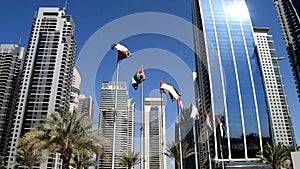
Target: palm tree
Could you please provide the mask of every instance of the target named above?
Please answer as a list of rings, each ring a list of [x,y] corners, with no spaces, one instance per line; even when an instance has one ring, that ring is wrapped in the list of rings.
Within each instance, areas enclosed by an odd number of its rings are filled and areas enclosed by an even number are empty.
[[[290,148],[287,147],[281,144],[282,143],[276,144],[271,144],[267,143],[264,147],[263,152],[258,152],[256,156],[264,163],[271,164],[273,168],[274,169],[279,169],[284,163],[285,162],[290,159]]]
[[[5,159],[5,157],[1,155],[0,156],[0,167],[1,169],[5,167],[4,163]]]
[[[29,151],[25,149],[18,149],[17,151],[16,158],[16,162],[11,165],[16,166],[27,166],[28,169],[32,169],[33,166],[39,165],[44,162],[48,159],[42,156],[42,152],[38,151]]]
[[[119,162],[121,166],[128,167],[128,169],[132,169],[134,165],[138,164],[139,162],[140,156],[139,158],[139,153],[131,152],[125,152],[118,158],[118,162]]]
[[[68,169],[72,155],[75,150],[81,150],[83,149],[95,153],[103,158],[105,157],[105,153],[102,148],[103,145],[107,143],[105,138],[100,136],[98,130],[91,129],[92,122],[87,122],[84,114],[79,114],[75,112],[64,112],[60,111],[51,114],[46,118],[44,122],[34,128],[29,132],[24,135],[24,140],[29,140],[33,144],[32,146],[36,149],[42,150],[47,148],[49,152],[55,152],[60,153],[63,160],[63,169]]]
[[[84,150],[77,150],[73,153],[72,158],[70,162],[71,166],[75,167],[77,169],[84,169],[86,167],[93,166],[97,164],[95,160],[93,158],[93,154],[91,152]]]
[[[180,146],[179,142],[172,142],[167,145],[167,152],[164,154],[166,155],[170,158],[174,159],[176,163],[177,169],[180,169]],[[182,157],[183,159],[187,158],[192,155],[194,154],[194,149],[188,149],[189,144],[187,142],[183,142],[181,143],[182,151]]]

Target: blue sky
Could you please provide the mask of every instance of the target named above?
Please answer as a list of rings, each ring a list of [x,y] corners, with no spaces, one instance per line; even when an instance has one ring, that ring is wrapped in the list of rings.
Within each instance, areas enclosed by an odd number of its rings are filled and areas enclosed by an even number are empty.
[[[67,4],[67,14],[72,15],[76,26],[75,31],[75,39],[77,43],[77,61],[76,66],[79,70],[83,80],[81,86],[81,90],[82,94],[91,95],[99,101],[100,95],[100,85],[103,80],[114,80],[116,57],[116,52],[109,49],[111,43],[116,42],[120,42],[126,45],[133,53],[133,57],[122,61],[120,67],[120,80],[130,82],[130,78],[138,69],[141,64],[143,64],[147,78],[145,82],[145,96],[158,97],[159,81],[163,80],[174,85],[183,95],[182,97],[185,108],[189,106],[190,101],[193,101],[193,95],[192,76],[182,76],[183,72],[191,73],[194,69],[194,61],[192,47],[192,32],[191,21],[192,17],[191,10],[191,0],[174,0],[170,1],[154,0],[149,1],[145,0],[133,0],[103,1],[96,0],[78,1],[69,0]],[[0,43],[20,43],[26,48],[35,11],[40,7],[64,7],[65,1],[60,0],[1,0],[0,17],[1,22],[0,31]],[[297,141],[299,144],[300,138],[300,124],[295,121],[300,118],[299,110],[300,106],[297,97],[280,29],[273,4],[272,0],[246,0],[251,15],[254,27],[271,27],[269,34],[273,34],[278,56],[284,56],[286,59],[280,62],[282,72]],[[164,96],[167,102],[167,126],[169,134],[174,134],[173,125],[176,120],[175,103],[171,103],[170,99]],[[137,108],[139,108],[139,91],[135,91],[129,86],[129,97],[137,99]],[[98,117],[98,103],[95,103],[95,117]],[[172,64],[168,63],[172,60]]]

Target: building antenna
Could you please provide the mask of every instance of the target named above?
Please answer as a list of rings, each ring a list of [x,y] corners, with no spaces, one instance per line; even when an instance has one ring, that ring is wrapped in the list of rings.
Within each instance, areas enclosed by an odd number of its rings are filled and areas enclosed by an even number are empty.
[[[66,0],[65,3],[64,7],[63,8],[64,11],[68,10],[67,9],[67,2],[69,1]]]
[[[20,47],[22,39],[20,36],[19,42],[18,43]]]

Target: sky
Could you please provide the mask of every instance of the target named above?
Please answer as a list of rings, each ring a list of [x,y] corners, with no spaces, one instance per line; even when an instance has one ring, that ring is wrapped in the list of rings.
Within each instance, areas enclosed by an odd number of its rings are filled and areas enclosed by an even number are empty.
[[[131,58],[121,61],[120,68],[119,81],[125,81],[129,83],[131,78],[141,65],[145,68],[146,80],[144,83],[144,95],[147,97],[160,97],[159,90],[159,82],[162,80],[175,86],[182,94],[182,99],[185,107],[189,107],[190,102],[194,101],[192,81],[192,72],[195,71],[193,49],[191,0],[174,0],[170,1],[154,0],[132,0],[102,1],[96,0],[76,1],[69,0],[67,3],[67,14],[72,16],[75,23],[75,39],[77,44],[76,67],[81,75],[81,94],[90,95],[96,100],[94,108],[95,118],[98,122],[100,90],[102,81],[115,81],[116,59],[116,51],[110,50],[110,44],[116,42],[120,42],[128,47],[133,54]],[[279,25],[272,0],[246,0],[254,27],[270,27],[269,33],[273,35],[278,56],[284,56],[286,59],[280,62],[285,87],[297,142],[299,145],[300,137],[300,124],[296,120],[300,118],[300,104],[298,101],[293,79]],[[40,7],[59,7],[62,9],[66,2],[62,0],[2,0],[0,8],[0,18],[1,22],[0,31],[0,44],[9,43],[17,43],[24,47],[27,46],[30,31],[35,12]],[[177,117],[176,104],[164,95],[164,98],[167,103],[166,107],[167,131],[168,142],[173,140],[174,126]],[[140,90],[135,91],[128,85],[129,97],[135,99],[137,110],[139,110],[139,103]],[[139,128],[139,113],[136,113],[136,128]],[[136,138],[139,134],[136,130]]]

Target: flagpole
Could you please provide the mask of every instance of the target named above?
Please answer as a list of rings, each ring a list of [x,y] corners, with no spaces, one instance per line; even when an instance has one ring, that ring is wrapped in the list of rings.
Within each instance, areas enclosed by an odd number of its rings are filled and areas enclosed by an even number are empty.
[[[183,169],[182,152],[182,148],[181,139],[181,132],[180,123],[181,123],[180,116],[181,118],[180,114],[181,116],[180,112],[181,112],[179,107],[177,104],[178,114],[178,124],[179,132],[178,130],[179,138],[179,144],[180,148],[179,146],[180,150],[180,168]]]
[[[220,149],[221,157],[222,163],[221,161],[222,167],[222,169],[224,169],[224,165],[223,156],[222,144],[222,140],[221,135],[220,137],[221,133],[221,131],[220,129],[220,136],[219,134],[220,140]],[[220,125],[219,125],[221,129],[222,126]]]
[[[198,152],[197,148],[196,137],[196,130],[195,126],[196,128],[195,124],[195,120],[193,120],[193,130],[194,140],[194,144],[195,158],[195,168],[198,169],[198,155],[197,157],[198,153],[196,152]]]
[[[145,155],[144,148],[144,116],[143,118],[144,110],[143,104],[144,100],[143,91],[144,93],[143,88],[143,81],[141,84],[140,92],[141,96],[140,101],[140,112],[141,112],[140,114],[141,118],[140,116],[141,121],[140,134],[141,143],[140,144],[140,148],[141,156],[140,161],[141,169],[144,169],[144,153]]]
[[[160,92],[161,96],[161,132],[160,130],[161,138],[161,163],[160,168],[163,169],[165,168],[163,166],[164,164],[163,160],[164,156],[164,151],[163,147],[164,148],[163,133],[163,105],[162,92]]]
[[[117,108],[117,96],[118,86],[118,82],[119,66],[119,62],[117,63],[116,74],[115,90],[115,102],[114,106],[113,119],[113,133],[112,148],[112,169],[114,169],[115,153],[115,146],[116,124]]]
[[[208,149],[209,163],[209,169],[212,169],[211,160],[210,148],[210,144],[208,132],[208,127],[207,125],[206,130],[207,144]]]

